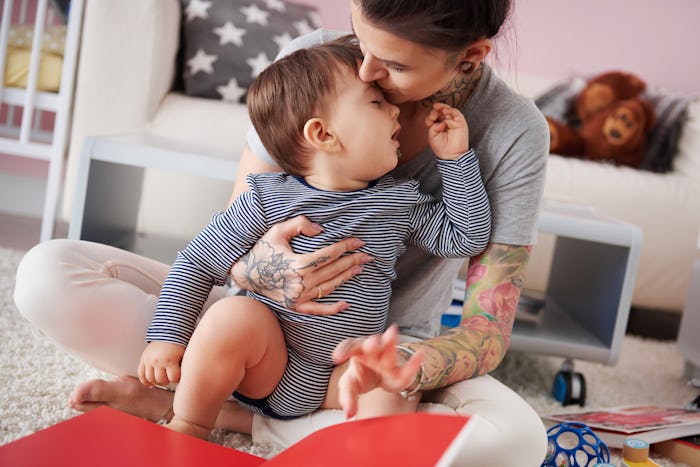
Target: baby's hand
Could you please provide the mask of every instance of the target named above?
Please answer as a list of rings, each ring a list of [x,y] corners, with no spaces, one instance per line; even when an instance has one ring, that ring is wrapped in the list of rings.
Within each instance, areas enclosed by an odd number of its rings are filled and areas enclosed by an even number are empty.
[[[180,379],[180,364],[186,348],[181,345],[167,342],[153,341],[146,348],[142,354],[139,365],[138,372],[139,379],[142,384],[151,387],[158,385],[164,386],[170,383],[177,383]]]
[[[426,125],[429,131],[429,145],[438,158],[445,160],[455,160],[468,151],[469,147],[469,135],[467,123],[463,115],[460,111],[442,103],[434,103],[433,108],[426,119]]]

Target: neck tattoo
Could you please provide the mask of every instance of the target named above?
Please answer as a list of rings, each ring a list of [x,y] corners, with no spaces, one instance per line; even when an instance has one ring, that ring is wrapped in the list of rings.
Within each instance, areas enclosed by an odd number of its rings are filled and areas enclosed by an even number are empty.
[[[447,104],[455,108],[459,109],[463,108],[481,78],[483,69],[481,64],[476,70],[468,74],[457,74],[448,87],[423,100],[422,103],[425,107],[432,107],[433,103],[438,102]]]

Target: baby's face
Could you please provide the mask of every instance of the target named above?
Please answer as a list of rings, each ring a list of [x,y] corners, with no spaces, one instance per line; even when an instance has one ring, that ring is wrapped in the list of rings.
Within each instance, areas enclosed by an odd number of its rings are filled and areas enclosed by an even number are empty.
[[[385,98],[380,88],[373,84],[363,82],[351,72],[345,72],[336,78],[336,91],[332,102],[326,107],[330,110],[329,125],[338,137],[343,147],[346,158],[353,163],[347,168],[353,172],[346,175],[359,180],[372,181],[391,171],[398,164],[398,155],[399,143],[397,138],[400,128],[397,118],[399,114],[398,107],[388,102]]]

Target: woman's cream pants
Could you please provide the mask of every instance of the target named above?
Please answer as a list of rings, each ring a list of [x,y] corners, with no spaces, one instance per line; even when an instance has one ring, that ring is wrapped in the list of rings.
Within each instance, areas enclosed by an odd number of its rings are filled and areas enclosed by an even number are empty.
[[[96,368],[115,375],[135,375],[140,356],[145,347],[145,332],[150,323],[161,287],[169,269],[168,265],[113,247],[83,241],[53,240],[39,244],[25,255],[17,271],[15,301],[21,313],[38,328],[63,347]],[[544,426],[534,410],[514,392],[490,376],[481,376],[426,394],[419,410],[446,413],[471,415],[476,425],[467,438],[460,441],[457,465],[503,467],[539,467],[545,455],[547,441]],[[340,410],[320,410],[312,414],[288,422],[255,416],[253,424],[253,441],[270,442],[281,448],[291,445],[312,432],[326,426],[344,421]],[[210,295],[206,307],[227,294],[224,288],[215,288]]]

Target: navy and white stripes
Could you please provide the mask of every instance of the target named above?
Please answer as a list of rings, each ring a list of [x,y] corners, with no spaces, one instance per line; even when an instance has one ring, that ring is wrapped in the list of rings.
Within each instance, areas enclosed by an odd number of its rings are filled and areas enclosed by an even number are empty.
[[[272,225],[301,214],[324,227],[324,231],[314,237],[296,236],[290,243],[296,253],[309,253],[351,236],[366,241],[361,249],[375,259],[364,267],[364,271],[319,301],[326,302],[346,301],[351,305],[348,309],[333,316],[312,316],[285,309],[262,296],[250,294],[270,307],[278,315],[290,352],[290,360],[296,355],[304,360],[290,365],[290,370],[301,371],[302,366],[319,365],[314,374],[326,381],[315,381],[314,386],[322,388],[321,396],[313,396],[311,405],[295,403],[295,392],[309,392],[309,382],[286,376],[269,401],[292,398],[281,415],[301,415],[317,408],[323,398],[333,364],[330,355],[335,346],[345,338],[375,334],[385,331],[395,263],[409,241],[437,256],[466,257],[480,253],[489,241],[491,221],[488,199],[482,182],[475,153],[471,150],[456,161],[437,161],[443,180],[443,203],[420,192],[417,182],[383,177],[366,189],[350,192],[332,192],[315,189],[294,176],[276,173],[251,175],[248,179],[250,190],[239,197],[227,211],[214,215],[210,224],[179,254],[164,284],[153,321],[147,333],[147,340],[167,341],[187,345],[212,285],[224,284],[231,265],[248,251]],[[286,383],[285,379],[296,380],[296,384]]]

